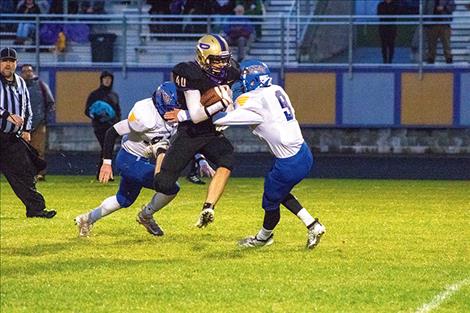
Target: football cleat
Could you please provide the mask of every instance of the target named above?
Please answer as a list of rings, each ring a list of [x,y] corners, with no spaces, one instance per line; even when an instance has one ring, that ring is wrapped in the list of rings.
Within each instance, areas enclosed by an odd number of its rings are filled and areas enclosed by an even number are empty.
[[[196,226],[199,228],[203,228],[208,227],[206,226],[214,221],[214,210],[211,208],[205,208],[207,209],[203,209],[200,214],[199,219],[195,226]]]
[[[273,234],[271,234],[266,240],[262,240],[257,238],[256,236],[250,236],[244,239],[239,241],[238,244],[241,247],[247,248],[251,248],[271,245],[274,241],[273,238]]]
[[[153,216],[148,217],[144,215],[142,211],[140,211],[136,217],[136,221],[140,224],[144,226],[149,233],[155,236],[163,236],[164,234],[163,230],[161,228],[156,222]]]
[[[90,235],[93,224],[89,222],[88,217],[88,213],[87,213],[77,216],[74,220],[76,225],[78,226],[79,234],[80,237],[87,237]]]
[[[191,176],[187,176],[186,178],[189,182],[200,185],[204,185],[206,183],[197,175],[189,175]]]
[[[306,248],[308,249],[312,249],[316,247],[319,243],[322,236],[325,233],[326,229],[318,220],[319,219],[315,219],[314,224],[309,227],[307,235],[307,241]]]

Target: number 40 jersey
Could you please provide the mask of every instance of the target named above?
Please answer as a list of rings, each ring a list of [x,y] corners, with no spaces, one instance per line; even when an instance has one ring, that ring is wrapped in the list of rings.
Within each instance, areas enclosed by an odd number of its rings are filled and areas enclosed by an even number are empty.
[[[238,97],[235,102],[235,110],[230,112],[221,112],[216,114],[213,118],[214,125],[253,125],[253,133],[265,141],[268,145],[272,153],[278,158],[286,158],[295,155],[300,149],[304,141],[299,124],[295,117],[295,112],[288,96],[281,86],[276,85],[272,85],[268,87],[261,87],[243,94]]]

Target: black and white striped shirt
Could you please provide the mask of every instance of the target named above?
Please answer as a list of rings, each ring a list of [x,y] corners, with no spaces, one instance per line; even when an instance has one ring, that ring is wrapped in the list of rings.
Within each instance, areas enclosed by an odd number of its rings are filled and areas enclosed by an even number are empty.
[[[32,126],[32,113],[29,93],[25,82],[21,76],[14,74],[15,78],[13,82],[7,81],[4,77],[0,76],[0,116],[1,118],[0,131],[6,133],[15,133],[21,130],[30,131]],[[21,127],[16,126],[7,119],[10,114],[15,114],[20,116],[25,120]]]

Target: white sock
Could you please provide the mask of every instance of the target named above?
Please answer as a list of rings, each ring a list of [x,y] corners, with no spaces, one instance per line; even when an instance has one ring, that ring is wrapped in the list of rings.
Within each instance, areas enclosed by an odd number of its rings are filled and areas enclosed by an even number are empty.
[[[151,216],[156,212],[163,208],[164,207],[173,200],[176,196],[176,194],[170,195],[166,195],[162,193],[155,193],[150,202],[144,207],[142,211],[143,211],[144,215]]]
[[[314,223],[315,220],[305,208],[303,208],[298,212],[297,216],[307,227],[313,223]]]
[[[264,241],[268,239],[271,235],[273,232],[273,230],[268,230],[263,227],[262,227],[256,236],[256,238]]]
[[[110,196],[101,203],[102,204],[90,212],[88,216],[88,220],[90,223],[94,223],[98,220],[105,216],[110,214],[115,211],[120,209],[121,207],[117,200],[116,196]]]

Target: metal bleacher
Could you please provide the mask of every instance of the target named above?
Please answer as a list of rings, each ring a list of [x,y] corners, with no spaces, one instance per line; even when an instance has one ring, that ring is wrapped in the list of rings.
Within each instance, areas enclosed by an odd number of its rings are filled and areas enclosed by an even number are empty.
[[[85,19],[86,23],[93,24],[92,33],[112,33],[117,35],[114,47],[114,65],[131,66],[163,66],[194,58],[194,42],[205,32],[217,31],[216,16],[156,16],[148,14],[149,6],[142,0],[118,1],[106,1],[106,15],[100,16],[73,15],[65,18],[65,23],[72,23],[76,20]],[[259,58],[270,64],[284,64],[295,65],[309,62],[300,61],[298,52],[307,28],[306,23],[311,23],[316,16],[315,10],[318,0],[264,0],[265,13],[262,17],[258,16],[253,17],[253,23],[261,27],[261,34],[250,47],[247,53],[247,58]],[[35,51],[36,46],[30,41],[26,45],[17,47],[21,53],[21,62],[54,66],[60,65],[87,66],[93,63],[90,42],[79,43],[68,40],[66,53],[56,53],[53,45],[40,45],[41,52],[37,55]],[[457,8],[453,15],[452,30],[452,49],[455,63],[470,63],[470,0],[456,0]],[[180,26],[188,23],[204,25],[204,32],[176,32],[152,33],[149,28],[149,24],[171,24]],[[359,63],[380,63],[378,48],[368,47],[373,53],[354,51],[354,56],[366,55],[366,58],[359,59]],[[15,34],[12,30],[0,32],[1,45],[13,46]],[[35,22],[47,23],[48,16],[39,16]],[[348,21],[348,15],[338,15],[340,24]],[[442,57],[442,49],[438,47],[438,64]],[[339,63],[352,62],[345,57]],[[375,15],[368,18],[374,24]],[[0,14],[3,23],[5,14]],[[16,22],[21,21],[17,15]],[[190,19],[199,19],[195,22]],[[358,58],[351,61],[357,62]]]

